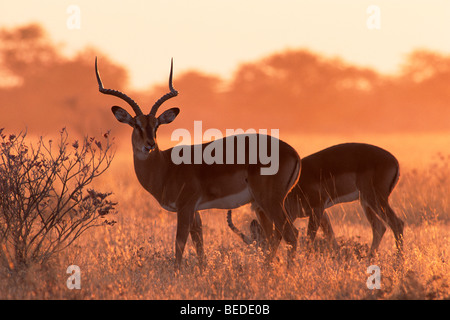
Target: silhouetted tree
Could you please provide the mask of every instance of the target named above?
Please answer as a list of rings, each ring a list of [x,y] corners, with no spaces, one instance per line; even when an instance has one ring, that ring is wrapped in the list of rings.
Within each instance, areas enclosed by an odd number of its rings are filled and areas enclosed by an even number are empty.
[[[12,85],[0,86],[0,106],[2,117],[2,125],[6,125],[11,129],[22,130],[26,126],[30,132],[45,133],[52,132],[63,126],[67,126],[81,136],[87,134],[98,134],[102,128],[105,132],[109,127],[111,123],[108,118],[110,111],[107,98],[99,94],[93,66],[96,54],[93,49],[86,49],[71,59],[65,57],[61,54],[58,46],[50,41],[44,30],[39,25],[33,24],[13,29],[1,29],[0,34],[0,55],[1,69],[6,75],[15,80]],[[101,57],[102,72],[108,79],[108,86],[123,88],[126,84],[127,75],[124,69],[112,64],[107,58]]]

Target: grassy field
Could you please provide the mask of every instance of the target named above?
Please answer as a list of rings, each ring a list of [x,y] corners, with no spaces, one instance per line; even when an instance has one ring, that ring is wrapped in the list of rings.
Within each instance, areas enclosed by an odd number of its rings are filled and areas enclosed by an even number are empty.
[[[190,239],[185,250],[182,270],[176,274],[174,270],[174,251],[176,216],[163,210],[139,185],[133,171],[129,155],[117,155],[114,165],[100,183],[103,188],[114,192],[118,204],[117,225],[92,229],[45,266],[37,265],[12,276],[1,268],[0,275],[0,299],[446,299],[450,299],[450,202],[449,198],[450,178],[449,156],[439,155],[417,166],[409,164],[402,166],[401,180],[391,196],[391,203],[398,216],[406,222],[404,260],[396,260],[393,233],[388,229],[381,244],[379,255],[370,262],[366,256],[372,238],[371,229],[358,203],[334,206],[329,212],[340,247],[339,256],[323,249],[308,251],[304,243],[307,219],[295,221],[300,233],[299,245],[294,265],[288,270],[284,242],[280,247],[273,265],[267,266],[260,252],[246,245],[227,227],[225,211],[213,210],[202,212],[207,266],[203,273],[198,269],[196,255]],[[366,285],[368,265],[378,265],[381,271],[381,290],[369,290]],[[81,290],[68,290],[66,268],[71,265],[78,265],[81,270]],[[246,206],[234,211],[235,224],[247,233],[249,223],[255,216]]]

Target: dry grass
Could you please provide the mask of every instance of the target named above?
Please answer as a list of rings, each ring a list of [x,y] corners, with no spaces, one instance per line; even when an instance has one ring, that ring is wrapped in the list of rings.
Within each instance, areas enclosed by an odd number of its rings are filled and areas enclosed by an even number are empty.
[[[449,159],[443,157],[424,169],[405,169],[391,200],[393,208],[406,223],[405,234],[405,252],[403,262],[396,259],[392,232],[388,230],[382,242],[378,257],[369,262],[365,256],[372,237],[371,230],[357,203],[333,207],[330,213],[334,230],[341,245],[340,256],[325,250],[308,251],[302,241],[305,234],[306,220],[295,222],[301,232],[299,247],[294,266],[287,270],[285,245],[281,245],[276,260],[271,266],[265,266],[263,256],[251,247],[247,247],[227,228],[225,211],[210,211],[202,214],[207,267],[202,273],[198,270],[195,251],[190,240],[186,246],[182,271],[174,273],[174,246],[176,223],[176,215],[165,212],[140,187],[128,163],[122,164],[119,157],[102,186],[113,190],[121,212],[115,217],[118,222],[115,226],[98,228],[88,233],[47,265],[34,267],[14,275],[0,270],[0,299],[7,299],[450,299],[450,243],[449,233],[450,219],[448,190],[450,185]],[[370,290],[366,287],[367,267],[373,263],[381,268],[381,290]],[[66,268],[73,263],[81,268],[81,290],[68,290]],[[247,233],[249,223],[253,216],[248,206],[235,211],[236,224]]]

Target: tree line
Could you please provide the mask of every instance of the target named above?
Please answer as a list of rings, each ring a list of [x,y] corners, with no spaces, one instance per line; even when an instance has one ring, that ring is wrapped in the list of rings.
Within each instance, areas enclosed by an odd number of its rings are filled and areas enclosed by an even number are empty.
[[[450,108],[448,104],[450,93],[450,55],[424,50],[416,50],[407,55],[396,74],[387,75],[370,68],[354,65],[339,58],[331,58],[303,49],[292,49],[274,53],[256,61],[249,61],[238,66],[230,80],[198,70],[175,74],[174,86],[181,93],[173,103],[181,108],[181,113],[170,129],[191,128],[194,120],[203,120],[203,126],[222,129],[228,128],[278,128],[283,133],[343,133],[448,132],[450,128]],[[59,46],[51,40],[44,29],[39,24],[30,24],[13,28],[0,30],[0,126],[15,130],[27,129],[38,134],[45,134],[66,127],[80,135],[95,134],[112,128],[115,135],[122,133],[123,127],[116,125],[110,111],[110,106],[120,103],[113,97],[106,97],[98,92],[93,66],[95,56],[102,56],[101,72],[104,79],[108,79],[107,87],[127,92],[142,106],[151,106],[155,100],[167,91],[166,79],[142,91],[132,90],[128,85],[128,73],[124,67],[116,64],[104,54],[93,48],[86,48],[70,58],[63,55]]]

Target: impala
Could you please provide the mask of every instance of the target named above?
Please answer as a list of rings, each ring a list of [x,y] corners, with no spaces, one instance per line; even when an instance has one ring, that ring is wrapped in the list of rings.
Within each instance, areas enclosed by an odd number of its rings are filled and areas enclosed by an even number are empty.
[[[297,218],[309,217],[307,234],[310,240],[314,241],[318,229],[319,223],[328,239],[335,248],[337,245],[332,227],[325,209],[337,204],[359,200],[372,229],[373,235],[372,243],[369,253],[369,257],[375,253],[386,230],[385,223],[391,228],[394,234],[397,250],[401,253],[403,240],[403,221],[397,217],[389,204],[388,199],[399,178],[399,164],[396,158],[387,151],[372,145],[357,143],[347,143],[330,147],[302,159],[302,169],[300,178],[297,184],[288,195],[285,202],[285,208],[289,215],[292,222]],[[258,224],[256,220],[252,221],[251,231],[252,235],[249,239],[232,224],[231,211],[228,211],[228,223],[231,229],[236,233],[248,244],[264,236],[254,224]]]
[[[261,175],[261,169],[267,166],[259,161],[255,163],[250,162],[250,151],[257,152],[257,148],[249,143],[254,138],[263,138],[258,134],[247,134],[244,140],[239,136],[230,136],[200,145],[202,149],[210,148],[211,144],[218,143],[222,146],[231,144],[235,146],[231,157],[237,155],[239,147],[244,147],[248,156],[243,163],[230,163],[226,161],[228,148],[223,150],[223,164],[216,163],[208,164],[194,162],[176,164],[171,160],[172,148],[160,151],[156,138],[156,132],[160,125],[172,123],[180,111],[177,107],[169,109],[157,116],[158,109],[164,102],[178,95],[172,84],[173,64],[172,60],[169,78],[169,91],[154,103],[149,114],[144,114],[137,103],[125,94],[119,91],[104,88],[98,71],[96,58],[95,69],[100,93],[116,96],[127,102],[133,109],[135,116],[131,115],[121,107],[113,106],[112,111],[117,120],[132,127],[132,146],[135,172],[139,182],[159,203],[166,210],[177,213],[177,226],[175,246],[176,268],[180,268],[183,253],[189,233],[195,246],[200,266],[204,265],[204,254],[201,217],[197,211],[212,208],[229,209],[236,208],[251,202],[258,208],[257,214],[263,226],[266,235],[271,241],[269,260],[275,255],[281,236],[291,246],[288,252],[290,257],[295,253],[298,233],[284,210],[284,201],[287,194],[297,182],[301,167],[300,157],[292,147],[281,140],[277,140],[279,165],[277,172],[272,175]],[[267,144],[264,150],[270,150],[274,137],[265,136]],[[190,155],[194,155],[199,146],[191,145]],[[234,144],[234,140],[246,141],[245,146]]]

